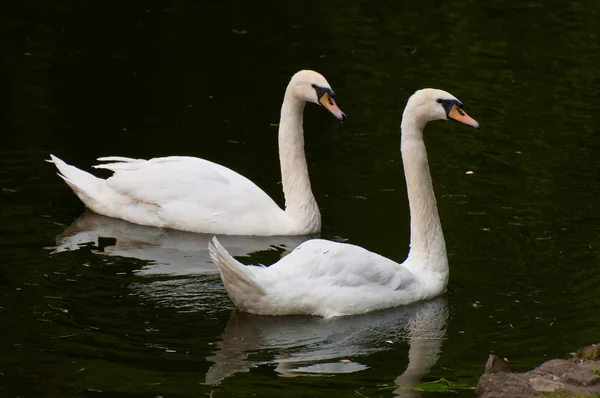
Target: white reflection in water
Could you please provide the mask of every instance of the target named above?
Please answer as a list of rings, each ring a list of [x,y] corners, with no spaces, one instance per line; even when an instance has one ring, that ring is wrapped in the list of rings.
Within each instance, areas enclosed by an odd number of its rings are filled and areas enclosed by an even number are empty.
[[[327,319],[316,317],[273,317],[259,316],[233,311],[214,355],[206,359],[213,363],[206,375],[206,383],[215,384],[236,373],[265,364],[276,364],[275,370],[284,377],[309,376],[357,372],[368,368],[356,358],[392,348],[390,342],[406,341],[410,346],[408,368],[395,379],[396,389],[393,393],[403,397],[420,397],[420,392],[413,389],[437,362],[445,335],[447,316],[446,297],[441,297],[434,300],[357,316]],[[91,244],[98,248],[95,254],[133,258],[148,261],[144,267],[136,272],[140,275],[155,276],[168,275],[168,279],[162,278],[128,285],[134,294],[142,296],[161,306],[174,308],[181,312],[219,312],[232,307],[218,276],[216,267],[210,262],[207,246],[211,235],[142,226],[88,212],[81,215],[57,238],[53,253],[79,249],[83,246]],[[218,236],[222,242],[234,256],[244,256],[258,251],[279,249],[285,255],[310,237],[268,237]],[[251,360],[252,354],[258,354],[265,349],[275,358],[268,360]]]
[[[275,369],[281,376],[292,377],[297,376],[348,373],[363,370],[368,367],[358,362],[356,358],[392,348],[390,342],[407,341],[410,347],[408,368],[394,380],[398,387],[393,393],[405,397],[418,397],[421,393],[411,388],[418,385],[421,379],[437,361],[441,351],[442,343],[446,336],[447,304],[445,296],[433,300],[358,316],[329,319],[314,317],[276,317],[260,316],[234,311],[222,335],[222,340],[216,343],[217,350],[208,360],[213,363],[206,375],[206,383],[215,384],[238,372],[247,372],[251,368],[264,364],[277,364]],[[251,356],[263,350],[274,353],[274,359],[252,361]]]
[[[207,234],[199,234],[175,230],[143,226],[116,219],[103,216],[87,211],[75,220],[61,235],[57,236],[53,253],[79,249],[84,245],[91,243],[98,248],[94,253],[99,254],[132,258],[150,261],[147,265],[138,271],[138,275],[184,275],[208,273],[218,273],[217,269],[210,260],[208,252],[208,243],[213,235]],[[234,256],[244,256],[259,251],[278,248],[285,255],[301,243],[311,237],[307,236],[280,236],[272,237],[223,235],[218,238]]]

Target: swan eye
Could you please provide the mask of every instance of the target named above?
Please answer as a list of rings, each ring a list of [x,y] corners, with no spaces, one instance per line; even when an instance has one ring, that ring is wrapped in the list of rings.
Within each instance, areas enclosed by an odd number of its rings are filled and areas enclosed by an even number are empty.
[[[436,98],[436,102],[441,104],[443,101],[441,98],[438,98],[437,100]]]

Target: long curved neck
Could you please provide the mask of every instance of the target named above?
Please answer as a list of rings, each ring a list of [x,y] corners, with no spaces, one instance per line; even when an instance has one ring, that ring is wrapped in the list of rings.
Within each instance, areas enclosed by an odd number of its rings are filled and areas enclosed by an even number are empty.
[[[448,272],[448,264],[445,243],[436,203],[423,136],[424,123],[415,116],[410,105],[404,111],[401,128],[401,150],[407,187],[408,198],[410,207],[410,231],[411,235],[409,256],[407,262],[417,265],[421,269],[425,269],[431,271]]]
[[[279,151],[283,190],[285,198],[285,212],[297,223],[300,229],[305,229],[307,233],[320,231],[321,221],[319,209],[312,192],[304,149],[303,120],[303,114],[305,102],[297,99],[288,87],[281,110],[281,115],[279,127]]]

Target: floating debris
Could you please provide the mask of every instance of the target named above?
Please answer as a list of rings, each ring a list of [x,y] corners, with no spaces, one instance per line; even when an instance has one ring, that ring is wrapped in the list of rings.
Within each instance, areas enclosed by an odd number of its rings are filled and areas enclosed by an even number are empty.
[[[75,334],[68,334],[70,335],[55,336],[50,338],[55,339],[62,339],[72,337],[77,335]]]

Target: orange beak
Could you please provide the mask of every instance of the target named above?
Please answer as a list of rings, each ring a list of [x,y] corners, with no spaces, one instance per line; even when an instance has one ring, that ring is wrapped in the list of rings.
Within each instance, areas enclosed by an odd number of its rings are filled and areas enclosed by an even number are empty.
[[[460,123],[479,129],[480,127],[477,121],[476,121],[468,115],[467,115],[465,111],[459,108],[455,103],[447,114],[448,118],[452,119]]]
[[[320,104],[322,105],[338,119],[338,120],[343,121],[346,119],[346,115],[344,114],[330,95],[326,91],[319,100]]]

